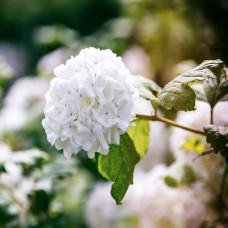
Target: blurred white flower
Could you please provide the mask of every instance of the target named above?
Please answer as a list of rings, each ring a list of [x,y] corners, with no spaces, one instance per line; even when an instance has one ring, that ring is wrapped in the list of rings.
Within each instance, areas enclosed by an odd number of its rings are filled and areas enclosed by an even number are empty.
[[[160,122],[156,122],[150,121],[150,130],[149,137],[150,135],[148,150],[146,154],[143,158],[137,165],[137,167],[139,167],[143,170],[148,172],[149,171],[156,165],[160,163],[161,163],[165,164],[167,160],[169,148],[168,143],[168,139],[167,130],[165,124]],[[161,139],[163,143],[158,143]]]
[[[165,163],[167,159],[167,155],[169,150],[168,143],[168,139],[167,130],[165,124],[161,122],[156,121],[151,121],[149,122],[150,126],[149,141],[148,150],[146,154],[143,158],[138,164],[137,162],[137,167],[139,167],[145,171],[150,171],[153,167],[154,166],[159,163]],[[154,115],[155,111],[151,104],[151,101],[145,99],[141,97],[139,97],[135,103],[134,110],[135,114],[148,115]],[[157,143],[161,140],[162,138],[162,143]],[[159,116],[163,114],[159,112]]]
[[[9,65],[4,57],[5,56],[0,55],[0,77],[1,81],[4,80],[5,80],[9,79],[13,77],[15,73],[10,65]]]
[[[23,176],[23,170],[21,165],[17,164],[17,163],[14,159],[14,155],[16,154],[12,152],[8,145],[0,143],[0,148],[1,153],[0,164],[4,166],[5,172],[0,173],[0,185],[8,186],[7,187],[7,189],[12,189],[14,196],[15,197],[22,203],[25,209],[29,207],[29,201],[27,197],[27,195],[32,189],[34,185],[34,182],[32,178]]]
[[[69,54],[66,49],[62,48],[60,48],[47,54],[42,57],[39,61],[37,65],[37,70],[40,76],[45,78],[50,79],[52,78],[53,70],[54,67],[61,64],[62,62],[67,60],[67,56],[69,56]]]
[[[125,52],[123,56],[123,60],[126,65],[126,66],[132,74],[138,75],[142,75],[146,77],[151,79],[154,75],[154,74],[150,60],[150,58],[148,54],[142,48],[138,46],[133,46]]]
[[[203,131],[203,127],[209,124],[210,124],[210,109],[208,104],[204,102],[200,101],[196,101],[196,109],[195,111],[183,112],[178,112],[176,120],[177,123],[187,126],[195,128]],[[172,134],[170,140],[170,144],[171,150],[174,154],[176,159],[185,161],[188,160],[192,161],[193,156],[194,152],[190,153],[187,151],[182,150],[181,147],[188,138],[189,137],[197,137],[201,139],[205,144],[205,137],[201,136],[199,136],[191,132],[177,128],[173,127],[175,128],[172,128]],[[190,154],[191,157],[187,156]]]
[[[37,78],[27,77],[23,77],[25,78],[18,79],[12,86],[6,96],[3,103],[3,107],[0,113],[0,120],[1,124],[0,128],[2,133],[3,131],[16,130],[23,126],[29,117],[29,110],[38,104],[40,110],[41,110],[40,106],[44,106],[44,95],[48,89],[49,85],[47,81],[43,79]],[[33,115],[37,115],[37,111]]]
[[[133,112],[137,114],[144,115],[154,115],[154,109],[151,104],[151,101],[145,99],[141,97],[138,97],[138,98],[135,102],[133,109]]]
[[[196,109],[195,111],[183,112],[182,111],[178,113],[176,120],[176,122],[182,125],[183,125],[195,128],[203,131],[203,127],[210,124],[210,107],[208,103],[201,101],[196,101]],[[171,149],[174,153],[175,157],[182,160],[185,159],[189,159],[189,156],[186,155],[190,153],[188,152],[184,152],[181,148],[181,147],[188,137],[190,137],[194,136],[199,138],[204,142],[206,143],[205,138],[205,137],[200,136],[188,131],[180,129],[181,128],[173,128],[170,143]],[[223,101],[225,102],[220,102],[215,106],[214,111],[214,124],[223,126],[228,124],[228,116],[223,114],[227,112],[228,112],[228,102]],[[193,153],[190,154],[193,155]]]
[[[182,61],[175,65],[173,69],[173,76],[175,77],[183,73],[196,67],[197,65],[195,61],[193,60],[185,60],[183,61]]]
[[[34,33],[34,37],[33,37],[36,44],[42,46],[48,45],[52,45],[56,43],[61,44],[67,45],[71,45],[76,40],[78,35],[75,30],[69,28],[63,25],[59,24],[53,24],[55,25],[42,26],[36,29]]]
[[[139,228],[179,228],[183,227],[188,228],[198,228],[206,217],[207,210],[206,203],[210,198],[210,194],[207,193],[201,184],[195,185],[192,189],[184,187],[182,188],[170,188],[164,183],[163,178],[167,173],[168,169],[163,165],[157,165],[149,173],[145,173],[138,169],[135,171],[134,185],[130,187],[123,201],[123,205],[116,205],[109,192],[110,188],[110,183],[101,183],[97,184],[87,200],[86,207],[86,216],[88,224],[92,228],[113,227],[126,227]]]
[[[73,154],[77,153],[82,149],[88,152],[90,158],[94,157],[96,151],[106,155],[109,150],[109,144],[119,144],[119,136],[127,131],[134,117],[133,108],[135,101],[138,96],[136,89],[134,89],[131,82],[133,79],[123,62],[121,58],[117,56],[109,50],[101,50],[93,48],[82,49],[79,55],[68,60],[65,65],[61,65],[55,68],[54,72],[56,76],[51,82],[51,86],[46,95],[45,118],[42,123],[47,135],[48,141],[58,149],[64,149],[64,155],[68,158]]]
[[[0,54],[6,61],[10,68],[12,68],[13,72],[13,75],[17,77],[18,76],[23,75],[26,70],[28,66],[28,55],[27,55],[25,50],[22,46],[18,45],[12,44],[12,42],[0,42]]]
[[[128,221],[128,227],[138,227],[134,225],[135,219],[135,210],[133,206],[130,201],[124,200],[123,204],[117,206],[110,193],[111,183],[103,182],[96,184],[93,189],[88,198],[85,205],[85,210],[86,220],[90,228],[106,228],[127,227],[125,226],[121,226],[122,222],[124,225],[124,221]]]
[[[13,152],[9,146],[0,142],[0,165],[5,168],[3,172],[0,172],[0,187],[3,187],[6,191],[5,190],[6,196],[5,201],[11,201],[16,199],[23,207],[26,211],[30,205],[28,195],[30,193],[35,189],[39,189],[40,187],[44,187],[38,179],[38,175],[29,176],[24,175],[23,170],[23,164],[26,164],[28,166],[34,166],[38,159],[48,159],[48,155],[36,148],[22,151]],[[41,174],[40,170],[37,169],[40,177]]]
[[[178,161],[182,161],[189,164],[194,166],[203,176],[207,177],[208,175],[207,170],[204,163],[201,159],[197,159],[197,160],[193,162],[193,158],[197,155],[195,152],[187,150],[181,148],[186,141],[188,139],[192,137],[198,138],[201,142],[201,143],[206,145],[206,141],[205,137],[193,133],[179,128],[172,128],[172,134],[170,138],[170,147],[175,157]],[[210,124],[210,107],[208,103],[201,101],[196,101],[196,110],[188,112],[179,112],[175,121],[180,124],[198,129],[203,130],[203,127]],[[214,124],[224,126],[222,125],[227,125],[228,121],[228,116],[223,114],[228,112],[228,102],[224,101],[225,102],[220,102],[215,106],[214,111]],[[217,168],[217,166],[221,159],[214,159],[213,155],[209,155],[207,159],[207,163],[210,164],[211,170],[220,172],[222,168],[220,164]],[[211,159],[208,158],[211,157]]]

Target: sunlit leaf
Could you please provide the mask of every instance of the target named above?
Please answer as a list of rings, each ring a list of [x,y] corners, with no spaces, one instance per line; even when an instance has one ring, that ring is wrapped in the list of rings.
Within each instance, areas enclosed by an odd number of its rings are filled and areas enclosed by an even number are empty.
[[[148,121],[144,120],[135,120],[136,126],[129,127],[128,134],[134,143],[136,150],[140,156],[140,158],[143,158],[146,154],[148,149],[149,143],[149,138],[150,126]]]
[[[196,137],[190,137],[190,139],[189,137],[181,147],[181,149],[192,151],[196,152],[198,154],[202,153],[205,149],[205,145]]]
[[[211,60],[205,61],[201,64],[195,68],[182,74],[174,79],[165,86],[158,97],[158,101],[160,105],[169,110],[169,109],[174,108],[178,110],[190,111],[195,109],[195,101],[196,95],[194,91],[190,86],[194,83],[197,83],[198,81],[202,81],[206,80],[207,81],[211,78],[217,80],[217,83],[220,83],[220,78],[225,72],[224,68],[225,66],[222,61],[218,59],[219,60]]]
[[[113,145],[115,144],[110,145],[109,153],[106,155],[99,155],[98,160],[98,169],[101,174],[106,178],[114,184],[112,184],[111,195],[115,200],[117,204],[121,204],[121,200],[122,200],[130,184],[133,184],[133,176],[134,168],[136,164],[140,159],[140,158],[134,146],[133,142],[126,132],[125,134],[120,136],[120,145]]]

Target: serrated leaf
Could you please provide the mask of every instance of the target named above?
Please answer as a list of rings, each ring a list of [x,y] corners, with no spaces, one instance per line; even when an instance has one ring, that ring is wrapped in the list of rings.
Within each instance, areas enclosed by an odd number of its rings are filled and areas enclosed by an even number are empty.
[[[222,156],[224,156],[227,160],[228,156],[228,127],[219,126],[213,125],[209,125],[203,128],[206,134],[206,139],[207,143],[210,143],[212,148],[213,148],[215,153],[219,153],[220,152]]]
[[[192,151],[196,152],[198,154],[202,153],[205,149],[205,145],[196,137],[190,137],[190,139],[189,137],[181,147],[181,149]]]
[[[201,64],[195,68],[182,74],[174,79],[165,86],[158,97],[158,101],[161,106],[168,110],[174,108],[179,111],[181,110],[186,111],[195,110],[195,100],[196,96],[194,90],[190,86],[194,83],[205,80],[207,81],[211,78],[216,79],[218,84],[220,81],[220,77],[224,74],[225,70],[224,69],[225,65],[222,61],[218,59],[219,60],[211,60],[205,61]]]
[[[140,158],[134,146],[133,142],[127,133],[120,136],[120,145],[113,145],[115,144],[110,145],[109,153],[106,155],[99,155],[98,160],[98,171],[106,178],[110,181],[113,182],[111,192],[112,197],[114,198],[117,204],[121,204],[121,200],[122,200],[130,184],[133,184],[133,176],[134,168],[136,164],[140,159]]]
[[[153,101],[157,100],[157,94],[162,90],[160,86],[159,86],[153,81],[138,75],[134,77],[134,87],[138,89],[139,95],[145,99]]]
[[[197,99],[209,103],[212,109],[219,101],[224,101],[228,100],[228,80],[224,78],[226,77],[221,77],[221,83],[219,84],[218,85],[215,79],[211,79],[207,82],[205,82],[199,87],[195,87],[194,90],[196,93]]]
[[[149,139],[150,125],[148,121],[144,120],[135,120],[136,126],[129,127],[128,134],[134,143],[136,150],[140,156],[140,158],[143,158],[146,154],[148,149],[149,143]]]

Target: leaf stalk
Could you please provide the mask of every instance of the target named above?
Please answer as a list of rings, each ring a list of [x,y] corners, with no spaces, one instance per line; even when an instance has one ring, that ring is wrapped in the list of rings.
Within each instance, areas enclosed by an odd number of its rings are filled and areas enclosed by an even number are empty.
[[[213,118],[214,114],[214,108],[212,106],[210,113],[210,122],[212,126],[213,124],[214,120],[213,122],[214,116]]]

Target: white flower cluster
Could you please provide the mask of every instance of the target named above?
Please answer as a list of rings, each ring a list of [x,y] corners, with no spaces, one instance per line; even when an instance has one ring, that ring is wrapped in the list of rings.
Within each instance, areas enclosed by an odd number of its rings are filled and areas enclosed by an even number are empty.
[[[33,176],[27,175],[29,176],[24,176],[23,171],[23,164],[26,164],[30,166],[34,166],[36,159],[48,159],[47,154],[37,149],[36,148],[22,151],[13,152],[10,147],[6,144],[0,142],[0,149],[1,153],[0,160],[0,166],[4,167],[4,172],[0,172],[0,193],[1,197],[0,204],[7,205],[10,203],[12,199],[17,200],[16,202],[20,202],[24,210],[28,210],[30,203],[28,197],[29,194],[40,185],[41,181],[37,181],[39,180],[34,171]],[[18,211],[18,207],[15,208],[15,204],[13,204],[9,207],[14,211]],[[1,188],[5,189],[7,191],[1,191]]]
[[[3,107],[0,112],[0,135],[5,131],[12,131],[17,130],[23,126],[27,122],[29,118],[37,116],[37,114],[41,114],[40,110],[43,109],[44,103],[44,95],[48,90],[49,84],[47,80],[39,78],[31,77],[24,77],[19,79],[12,85],[3,101]]]
[[[119,144],[119,136],[127,131],[134,117],[133,107],[138,95],[136,90],[132,85],[132,77],[119,56],[118,58],[111,50],[101,50],[93,48],[82,49],[79,55],[68,60],[65,65],[63,64],[54,69],[55,78],[51,82],[51,86],[46,95],[45,118],[42,123],[47,135],[48,141],[58,149],[63,149],[64,155],[68,158],[73,154],[77,153],[82,149],[88,152],[90,158],[94,157],[96,151],[106,155],[109,150],[109,144]]]

